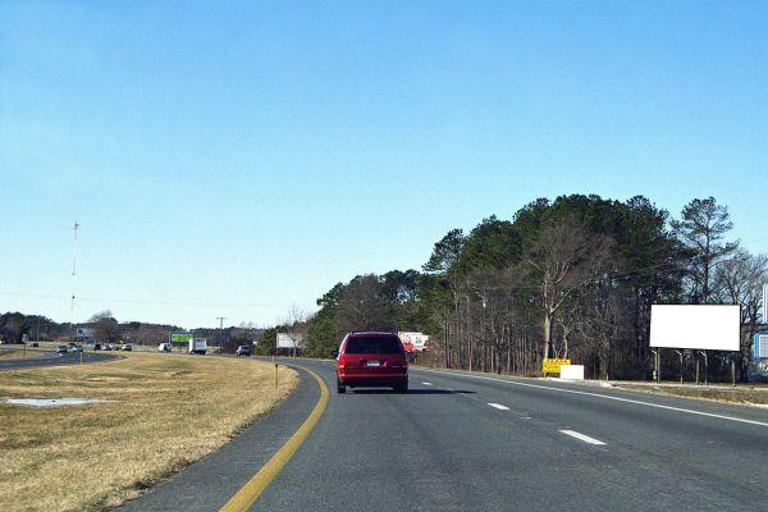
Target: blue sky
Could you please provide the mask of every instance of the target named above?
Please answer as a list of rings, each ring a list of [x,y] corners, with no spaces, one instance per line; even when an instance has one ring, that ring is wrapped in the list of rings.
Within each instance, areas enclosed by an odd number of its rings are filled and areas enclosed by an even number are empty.
[[[282,319],[292,304],[311,311],[316,298],[337,282],[361,273],[421,267],[436,240],[454,226],[469,229],[491,213],[507,218],[533,198],[588,192],[622,200],[641,193],[675,214],[692,198],[713,195],[731,209],[736,235],[752,252],[768,252],[766,198],[768,171],[768,5],[764,2],[289,2],[0,2],[0,213],[5,241],[0,279],[0,309],[46,314],[58,320],[80,320],[109,307],[118,319],[172,322],[188,327],[216,324],[215,316],[267,325]],[[76,310],[70,311],[73,221],[80,222]]]

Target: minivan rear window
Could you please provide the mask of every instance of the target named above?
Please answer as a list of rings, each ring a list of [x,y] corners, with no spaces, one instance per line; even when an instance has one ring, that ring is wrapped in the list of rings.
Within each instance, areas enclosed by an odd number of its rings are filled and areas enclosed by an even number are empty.
[[[402,347],[400,341],[396,338],[389,336],[371,336],[369,337],[354,337],[348,339],[345,353],[351,354],[398,354],[402,352]]]

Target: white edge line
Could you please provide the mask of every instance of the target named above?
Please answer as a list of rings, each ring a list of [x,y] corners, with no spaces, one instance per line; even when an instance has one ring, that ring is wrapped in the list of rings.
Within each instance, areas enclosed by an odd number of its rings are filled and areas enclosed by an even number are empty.
[[[605,445],[606,443],[581,433],[571,430],[559,430],[559,432],[577,439],[589,444],[594,445]]]
[[[487,403],[487,405],[500,410],[510,410],[510,408],[501,404],[497,403]]]
[[[488,377],[471,375],[465,375],[460,373],[448,372],[438,370],[424,369],[420,368],[418,371],[432,372],[441,374],[481,380],[486,380],[514,385],[548,390],[596,397],[611,400],[667,410],[737,422],[764,427],[768,427],[768,423],[749,419],[728,416],[665,405],[625,398],[584,391],[574,390],[541,385],[521,382],[513,380],[500,379]]]
[[[432,386],[435,385],[429,382],[422,382],[423,385],[430,386]]]

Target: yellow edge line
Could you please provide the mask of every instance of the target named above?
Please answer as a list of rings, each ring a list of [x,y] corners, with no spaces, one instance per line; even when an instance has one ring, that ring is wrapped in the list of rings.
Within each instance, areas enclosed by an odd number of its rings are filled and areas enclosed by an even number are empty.
[[[310,370],[304,368],[305,371],[309,372],[319,385],[321,394],[317,403],[310,414],[301,426],[291,437],[255,475],[221,508],[219,512],[244,512],[250,508],[278,475],[297,450],[312,432],[326,408],[330,395],[328,388],[319,376]]]

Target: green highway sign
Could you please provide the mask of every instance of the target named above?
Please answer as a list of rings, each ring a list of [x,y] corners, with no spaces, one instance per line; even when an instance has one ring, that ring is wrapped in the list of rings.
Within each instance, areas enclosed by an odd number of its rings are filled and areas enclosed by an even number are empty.
[[[170,333],[170,343],[175,344],[188,344],[193,338],[193,334],[183,333]]]

